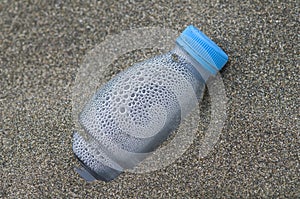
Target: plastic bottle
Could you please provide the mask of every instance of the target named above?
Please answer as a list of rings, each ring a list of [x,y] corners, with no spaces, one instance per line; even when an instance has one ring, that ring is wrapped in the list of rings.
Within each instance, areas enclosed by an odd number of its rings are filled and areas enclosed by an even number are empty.
[[[156,149],[178,126],[181,120],[183,110],[187,113],[192,108],[186,108],[189,106],[190,94],[194,93],[198,101],[201,99],[205,87],[205,83],[209,76],[214,75],[224,66],[228,59],[224,51],[198,29],[190,24],[181,34],[177,39],[175,47],[173,50],[163,55],[156,56],[148,60],[135,64],[124,71],[120,73],[100,88],[86,105],[79,117],[80,123],[84,129],[86,134],[83,136],[75,132],[73,135],[73,150],[76,156],[82,164],[83,168],[76,168],[76,170],[82,177],[88,181],[99,180],[110,181],[119,175],[124,169],[133,167],[141,161],[144,157],[138,154],[146,154]]]

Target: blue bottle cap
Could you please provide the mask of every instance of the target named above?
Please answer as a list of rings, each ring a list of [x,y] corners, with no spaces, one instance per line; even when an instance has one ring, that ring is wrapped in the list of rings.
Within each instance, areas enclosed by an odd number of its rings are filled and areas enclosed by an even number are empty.
[[[189,54],[199,63],[207,70],[213,74],[215,74],[220,70],[221,70],[228,60],[228,56],[227,55],[222,49],[203,33],[198,29],[190,24],[181,34],[178,38],[177,37],[176,43],[181,47]]]

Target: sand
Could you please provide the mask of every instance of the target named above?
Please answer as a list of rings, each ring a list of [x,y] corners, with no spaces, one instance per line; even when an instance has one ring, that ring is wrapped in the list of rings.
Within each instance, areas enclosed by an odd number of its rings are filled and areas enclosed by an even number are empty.
[[[293,198],[300,197],[299,164],[299,17],[299,5],[297,1],[267,2],[255,1],[251,2],[223,1],[168,2],[163,0],[151,3],[135,1],[101,1],[92,3],[55,1],[0,1],[0,157],[0,198],[247,198],[265,197],[270,198]],[[228,55],[230,60],[221,72],[228,100],[227,105],[227,116],[224,127],[214,148],[206,157],[199,158],[199,143],[210,118],[203,116],[203,123],[198,136],[183,156],[167,167],[150,173],[137,174],[126,172],[110,183],[101,182],[87,183],[72,170],[79,165],[72,152],[72,131],[74,124],[72,117],[72,90],[77,72],[87,52],[103,41],[108,35],[117,34],[124,30],[145,27],[164,27],[181,32],[189,23],[195,25],[221,46]],[[210,97],[206,93],[203,104],[209,106],[205,110],[209,116]],[[129,54],[128,59],[135,58]]]

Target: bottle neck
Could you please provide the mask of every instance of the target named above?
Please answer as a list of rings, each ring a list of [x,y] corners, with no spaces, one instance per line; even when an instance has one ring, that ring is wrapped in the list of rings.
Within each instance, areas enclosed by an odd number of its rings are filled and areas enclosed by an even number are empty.
[[[202,77],[205,82],[206,82],[209,77],[214,75],[208,71],[203,67],[202,67],[200,63],[198,62],[182,48],[176,44],[174,49],[173,50],[174,53],[180,57],[185,59],[188,64],[189,62],[192,66],[196,67],[195,68],[199,73]]]

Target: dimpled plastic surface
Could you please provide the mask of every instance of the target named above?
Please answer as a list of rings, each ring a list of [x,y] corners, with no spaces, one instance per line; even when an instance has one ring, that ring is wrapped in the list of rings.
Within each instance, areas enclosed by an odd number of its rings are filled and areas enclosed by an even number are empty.
[[[174,60],[174,53],[170,52],[165,54],[134,65],[116,76],[96,92],[79,116],[79,120],[85,131],[92,139],[92,141],[86,142],[80,135],[75,133],[73,148],[74,152],[81,161],[92,170],[101,176],[107,171],[108,167],[119,171],[124,169],[124,167],[132,167],[136,162],[130,163],[135,153],[147,153],[153,150],[167,138],[170,133],[178,127],[181,119],[187,112],[183,107],[188,107],[189,101],[193,96],[200,98],[204,86],[204,82],[195,68],[176,55]],[[133,156],[128,156],[127,151]]]

